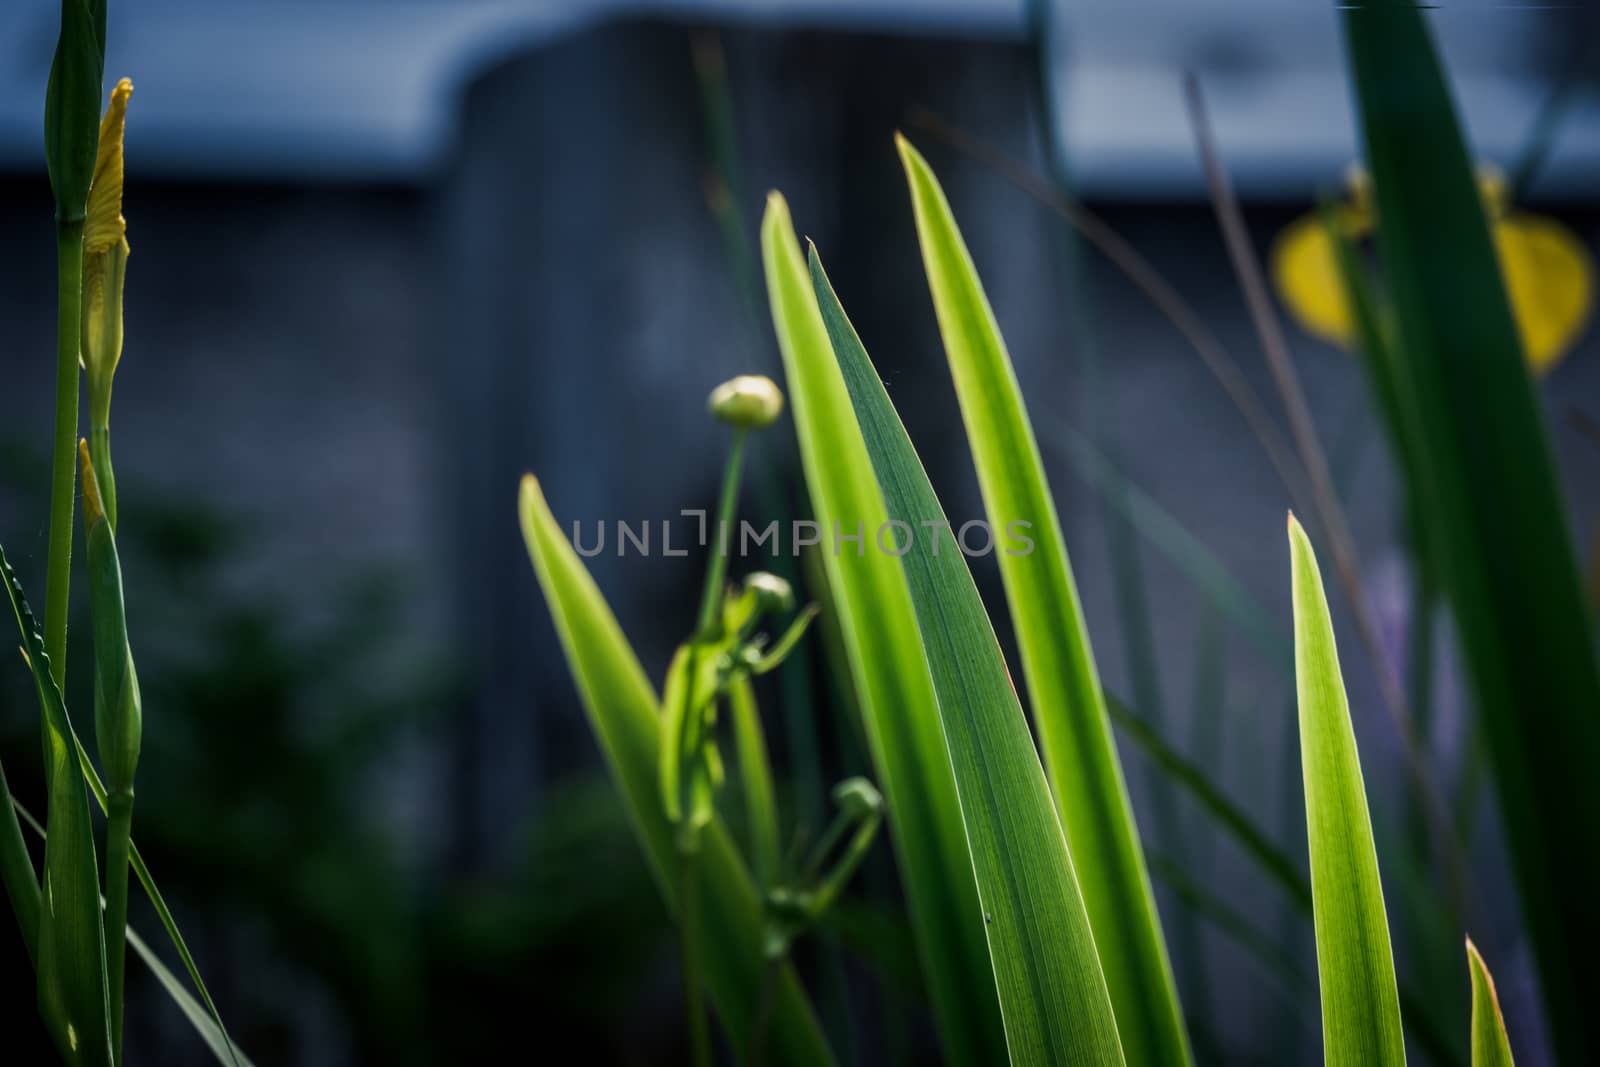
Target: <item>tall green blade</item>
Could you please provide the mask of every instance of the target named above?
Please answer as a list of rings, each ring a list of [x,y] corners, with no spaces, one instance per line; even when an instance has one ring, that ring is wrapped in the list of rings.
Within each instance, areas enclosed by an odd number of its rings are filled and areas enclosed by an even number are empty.
[[[965,558],[914,448],[862,344],[829,283],[813,247],[808,261],[820,309],[889,515],[905,525],[895,534],[931,672],[971,853],[1011,1060],[1015,1064],[1123,1064],[1117,1027],[1073,867],[1027,722]]]
[[[1589,1018],[1600,986],[1592,962],[1600,952],[1600,856],[1573,843],[1591,839],[1600,821],[1600,791],[1593,789],[1593,769],[1600,764],[1600,667],[1542,413],[1525,365],[1458,121],[1439,61],[1417,6],[1406,0],[1384,0],[1347,11],[1343,20],[1379,223],[1378,249],[1396,320],[1398,344],[1392,347],[1402,417],[1414,423],[1399,436],[1415,448],[1419,498],[1432,531],[1426,541],[1454,615],[1492,765],[1526,925],[1533,943],[1552,1037],[1561,1063],[1600,1063],[1600,1031]]]
[[[1466,943],[1472,990],[1472,1067],[1515,1067],[1494,981],[1476,947],[1469,938]]]
[[[675,829],[663,812],[657,773],[660,711],[657,696],[607,604],[551,513],[538,483],[530,474],[521,485],[519,509],[524,538],[583,702],[668,909],[677,910]],[[698,920],[708,987],[732,1044],[745,1050],[758,1026],[764,976],[762,903],[724,828],[715,820],[702,833],[698,867]],[[785,964],[774,977],[765,1051],[769,1061],[799,1067],[834,1063],[834,1058],[793,970]]]
[[[60,693],[54,682],[39,630],[14,572],[0,549],[0,569],[19,629],[42,709],[45,767],[48,800],[43,895],[39,918],[36,959],[39,1010],[65,1062],[94,1066],[112,1063],[104,936],[100,906],[99,877],[90,812],[75,740]]]
[[[1299,720],[1326,1063],[1372,1067],[1403,1066],[1405,1058],[1397,984],[1367,800],[1325,594],[1312,546],[1292,514],[1289,519]]]
[[[896,558],[865,542],[834,544],[834,533],[873,539],[889,517],[828,336],[784,200],[772,193],[762,226],[763,256],[774,322],[785,367],[803,465],[814,514],[827,540],[820,552],[861,707],[868,744],[888,801],[890,825],[930,995],[949,1062],[987,1066],[1005,1061],[1006,1045],[978,895],[951,764],[904,571]]]
[[[1169,1066],[1190,1061],[1191,1055],[1150,884],[1060,526],[1043,471],[1041,458],[1009,357],[971,259],[938,182],[921,156],[902,137],[898,142],[910,187],[927,276],[976,464],[989,522],[999,536],[1021,523],[1036,547],[1026,555],[1000,555],[999,561],[1045,761],[1100,955],[1128,1063]]]

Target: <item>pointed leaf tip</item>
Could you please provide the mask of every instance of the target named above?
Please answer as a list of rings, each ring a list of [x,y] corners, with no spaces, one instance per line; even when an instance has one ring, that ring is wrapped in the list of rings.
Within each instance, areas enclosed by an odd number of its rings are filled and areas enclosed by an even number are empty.
[[[1472,992],[1472,1012],[1471,1023],[1473,1067],[1515,1067],[1494,980],[1477,948],[1470,937],[1465,938]]]

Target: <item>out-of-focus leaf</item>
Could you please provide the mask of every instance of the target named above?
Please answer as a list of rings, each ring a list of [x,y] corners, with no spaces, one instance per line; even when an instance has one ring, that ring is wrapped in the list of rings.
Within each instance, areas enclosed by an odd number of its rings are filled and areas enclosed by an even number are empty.
[[[1074,860],[1128,1063],[1171,1065],[1191,1060],[1183,1018],[1127,793],[1058,517],[1044,477],[1041,458],[1008,354],[971,259],[938,182],[922,157],[902,137],[898,143],[909,183],[927,277],[974,457],[990,525],[996,538],[1022,531],[1031,539],[1031,551],[999,554],[999,563],[1018,640],[1027,687],[1061,821]]]
[[[760,719],[753,686],[747,677],[740,676],[731,683],[728,692],[728,702],[750,843],[751,862],[758,887],[764,890],[775,884],[780,857],[779,832],[772,774],[763,727]]]
[[[668,908],[677,909],[675,828],[662,809],[658,778],[661,713],[655,692],[604,599],[552,515],[537,481],[529,474],[522,482],[519,507],[524,539],[593,728]],[[707,985],[733,1045],[743,1050],[756,1030],[763,986],[762,903],[722,824],[714,820],[701,832],[696,896]],[[783,964],[774,976],[766,1053],[771,1060],[796,1067],[834,1063],[834,1057],[792,968]]]
[[[902,559],[930,668],[972,858],[1012,1063],[1123,1063],[1116,1023],[1076,878],[1040,761],[996,638],[960,547],[912,444],[813,248],[808,263],[820,308],[887,511],[907,532]]]
[[[1006,1043],[955,781],[904,571],[895,557],[863,543],[860,552],[830,544],[820,552],[874,764],[888,801],[892,832],[935,1015],[949,1062],[985,1066],[1005,1061]],[[873,539],[889,518],[822,317],[784,200],[771,195],[762,228],[763,255],[774,322],[785,367],[799,445],[815,519],[825,532]]]
[[[1403,1066],[1405,1057],[1397,984],[1367,800],[1325,595],[1313,550],[1303,529],[1291,514],[1289,519],[1300,732],[1326,1063]]]
[[[41,636],[14,572],[0,549],[0,569],[19,629],[42,711],[48,808],[43,891],[39,920],[36,960],[40,1012],[64,1060],[71,1064],[108,1065],[112,1062],[104,935],[100,909],[99,878],[90,812],[75,739],[60,693],[53,680]]]
[[[1377,246],[1399,342],[1393,348],[1403,438],[1416,442],[1417,496],[1441,587],[1451,605],[1490,758],[1525,921],[1537,960],[1548,1021],[1560,1062],[1571,1065],[1600,1063],[1600,1032],[1590,1018],[1600,983],[1593,962],[1600,954],[1600,856],[1572,845],[1590,838],[1600,821],[1600,792],[1593,788],[1594,767],[1600,766],[1600,666],[1544,420],[1523,356],[1461,130],[1441,66],[1418,6],[1408,0],[1378,0],[1352,6],[1342,15],[1378,220]]]
[[[1514,1062],[1493,978],[1476,947],[1470,939],[1465,942],[1471,976],[1472,998],[1472,1067],[1514,1067]]]

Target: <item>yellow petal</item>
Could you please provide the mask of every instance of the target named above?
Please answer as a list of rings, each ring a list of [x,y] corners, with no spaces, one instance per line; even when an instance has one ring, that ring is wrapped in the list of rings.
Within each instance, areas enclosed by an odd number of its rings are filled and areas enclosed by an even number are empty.
[[[1495,225],[1493,233],[1505,283],[1527,361],[1536,375],[1543,375],[1559,362],[1576,340],[1589,315],[1593,299],[1593,265],[1585,249],[1571,233],[1552,219],[1526,214],[1510,214]]]
[[[1338,267],[1335,248],[1320,218],[1314,214],[1298,219],[1279,234],[1271,254],[1273,283],[1284,303],[1305,330],[1337,346],[1348,348],[1352,344],[1353,327]]]
[[[124,78],[114,88],[101,123],[96,166],[88,198],[84,236],[84,250],[86,257],[103,253],[123,240],[126,228],[122,213],[124,174],[123,144],[127,103],[133,89],[131,80]]]

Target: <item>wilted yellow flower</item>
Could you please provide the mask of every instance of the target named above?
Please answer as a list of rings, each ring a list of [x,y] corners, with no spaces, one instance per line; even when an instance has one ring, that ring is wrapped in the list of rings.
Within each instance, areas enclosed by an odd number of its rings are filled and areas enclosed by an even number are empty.
[[[1504,179],[1495,168],[1481,168],[1478,180],[1508,296],[1528,364],[1535,374],[1543,375],[1566,355],[1581,333],[1593,304],[1594,266],[1584,247],[1569,230],[1553,219],[1510,209]],[[1272,278],[1281,298],[1305,330],[1344,349],[1354,346],[1355,331],[1338,266],[1334,244],[1316,212],[1295,220],[1278,235],[1272,254]],[[1356,168],[1350,175],[1351,198],[1335,209],[1335,223],[1346,238],[1356,241],[1373,233],[1376,217],[1365,172]]]
[[[122,300],[126,261],[129,251],[122,209],[124,178],[124,134],[127,103],[133,89],[130,79],[123,79],[114,87],[101,124],[97,160],[88,198],[83,243],[83,299],[80,355],[88,380],[92,426],[104,427],[108,419],[112,378],[121,355],[123,336]]]

